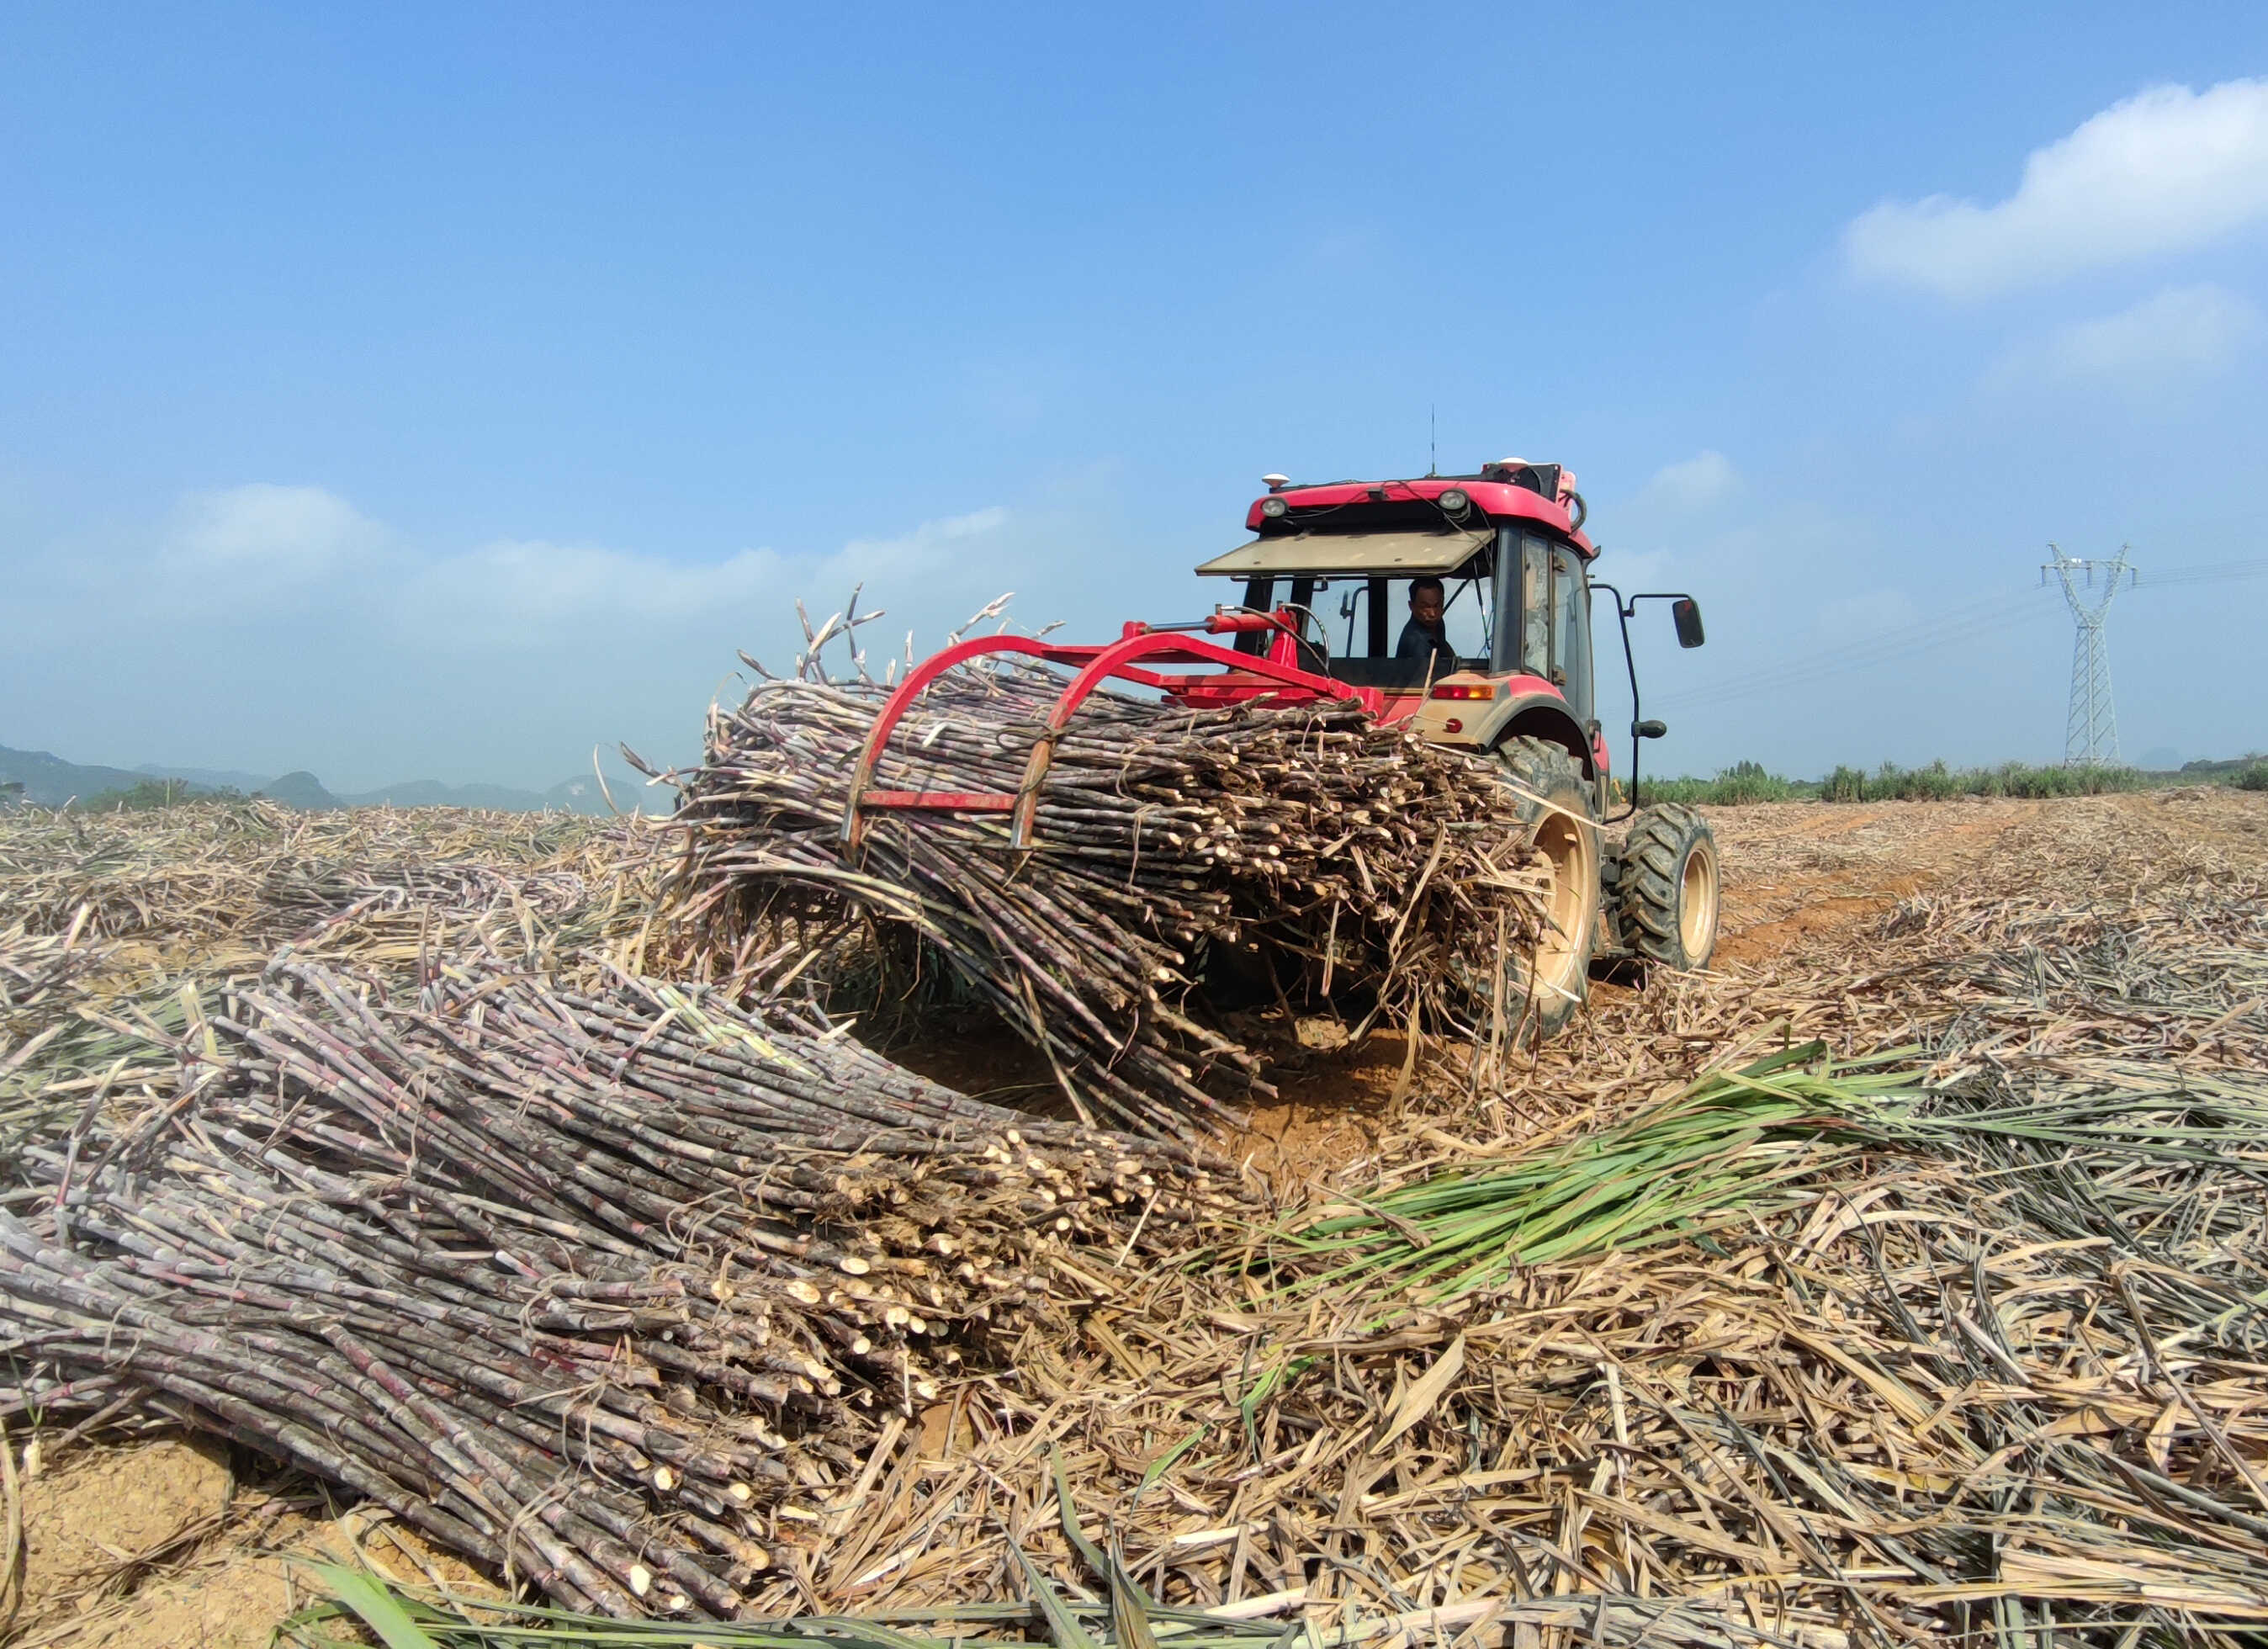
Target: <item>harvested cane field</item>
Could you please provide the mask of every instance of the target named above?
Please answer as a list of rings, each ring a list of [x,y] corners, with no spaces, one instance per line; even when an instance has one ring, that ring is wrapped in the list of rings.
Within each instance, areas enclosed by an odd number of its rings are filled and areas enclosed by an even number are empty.
[[[2257,1642],[2268,1614],[2268,797],[2212,789],[2079,799],[1711,809],[1727,872],[1725,941],[1705,975],[1602,972],[1570,1031],[1536,1049],[1491,954],[1535,939],[1534,874],[1462,778],[1354,723],[1239,715],[1163,732],[1126,708],[1066,739],[1039,823],[1060,853],[1020,880],[964,832],[890,821],[854,864],[836,850],[840,772],[864,689],[796,679],[719,715],[671,823],[198,806],[140,815],[0,814],[0,1107],[12,1159],[0,1237],[7,1641],[25,1645],[247,1644],[411,1643],[1270,1645]],[[924,757],[993,789],[1008,692],[937,705]],[[1256,951],[1301,964],[1218,1005],[1186,989],[1201,956]]]

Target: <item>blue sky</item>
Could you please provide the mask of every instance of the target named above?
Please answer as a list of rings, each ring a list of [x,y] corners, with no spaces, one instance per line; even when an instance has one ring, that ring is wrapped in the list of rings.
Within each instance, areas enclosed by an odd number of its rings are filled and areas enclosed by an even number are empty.
[[[799,596],[823,615],[863,577],[890,633],[927,643],[1004,589],[1021,619],[1099,635],[1126,616],[1186,617],[1213,598],[1186,570],[1234,541],[1257,476],[1418,473],[1433,409],[1447,469],[1516,452],[1577,468],[1610,576],[1701,595],[1712,645],[1681,656],[1660,622],[1640,636],[1649,703],[1673,721],[1668,767],[2058,756],[2071,636],[2052,595],[2021,603],[2049,539],[2085,555],[2132,542],[2146,580],[2114,608],[2110,640],[2126,753],[2221,754],[2268,744],[2267,579],[2149,588],[2149,569],[2268,558],[2268,11],[2245,6],[1836,9],[1117,8],[39,7],[0,13],[0,742],[90,761],[316,771],[341,789],[418,776],[545,784],[585,767],[600,741],[685,759],[740,649],[785,663]],[[1921,652],[1881,647],[2006,595],[2006,625]],[[1770,672],[1865,644],[1873,652],[1757,691]]]

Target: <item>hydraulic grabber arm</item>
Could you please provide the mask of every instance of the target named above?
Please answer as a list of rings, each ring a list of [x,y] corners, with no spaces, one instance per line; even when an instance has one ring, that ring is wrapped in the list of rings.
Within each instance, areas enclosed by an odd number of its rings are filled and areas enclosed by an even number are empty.
[[[1099,645],[1070,645],[1007,635],[974,638],[946,649],[916,667],[887,699],[869,732],[852,778],[841,836],[845,856],[856,854],[873,809],[1012,814],[1011,848],[1030,848],[1040,791],[1057,740],[1081,704],[1107,681],[1116,680],[1162,690],[1194,708],[1265,700],[1284,703],[1330,700],[1354,701],[1374,712],[1381,708],[1381,694],[1304,669],[1297,664],[1298,618],[1286,609],[1265,614],[1230,608],[1201,621],[1171,626],[1127,622],[1118,642]],[[1018,790],[1012,793],[877,788],[873,781],[893,730],[925,690],[946,673],[989,654],[1020,654],[1043,663],[1070,666],[1076,670],[1042,724]],[[1266,653],[1246,653],[1197,638],[1200,634],[1222,635],[1275,632],[1276,640]]]

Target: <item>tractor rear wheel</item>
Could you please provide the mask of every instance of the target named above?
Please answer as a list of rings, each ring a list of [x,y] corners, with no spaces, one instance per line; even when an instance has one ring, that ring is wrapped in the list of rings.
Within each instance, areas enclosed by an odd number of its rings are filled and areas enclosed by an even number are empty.
[[[1621,854],[1613,909],[1618,936],[1628,951],[1683,972],[1701,969],[1710,961],[1719,932],[1719,860],[1712,828],[1692,807],[1665,803],[1641,812],[1632,822]]]
[[[1531,736],[1507,740],[1497,751],[1513,791],[1513,808],[1551,872],[1546,926],[1530,958],[1512,960],[1507,1012],[1522,1016],[1537,1041],[1551,1037],[1564,1027],[1587,999],[1589,966],[1594,952],[1602,904],[1601,847],[1591,791],[1574,759],[1562,747]]]

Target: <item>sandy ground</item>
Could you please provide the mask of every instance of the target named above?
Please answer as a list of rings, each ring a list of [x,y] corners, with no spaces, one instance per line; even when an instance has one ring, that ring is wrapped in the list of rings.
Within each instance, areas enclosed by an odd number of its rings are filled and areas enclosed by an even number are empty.
[[[42,1649],[50,1645],[99,1649],[263,1649],[279,1619],[320,1592],[305,1572],[310,1563],[369,1564],[406,1583],[441,1582],[476,1594],[491,1588],[480,1575],[378,1514],[335,1506],[320,1486],[207,1439],[162,1436],[146,1440],[71,1447],[51,1464],[19,1451],[26,1557],[24,1595],[12,1630],[0,1634],[9,1649]]]
[[[11,1631],[0,1628],[0,1643],[28,1649],[261,1649],[281,1616],[310,1595],[306,1563],[363,1559],[406,1582],[438,1579],[468,1593],[486,1584],[468,1570],[380,1518],[330,1505],[320,1488],[217,1446],[171,1438],[70,1446],[48,1461],[18,1435],[11,1443],[24,1468],[25,1591]],[[1735,971],[1764,961],[1808,936],[1852,925],[1977,864],[1999,832],[2062,804],[1971,800],[1942,804],[1773,805],[1711,810],[1726,866],[1720,967]],[[1359,1049],[1332,1049],[1329,1033],[1315,1028],[1278,1071],[1285,1101],[1257,1113],[1238,1144],[1260,1168],[1287,1176],[1362,1152],[1403,1075],[1404,1046],[1398,1037],[1379,1035]],[[1045,1062],[1008,1039],[964,1039],[897,1049],[907,1063],[954,1086],[1013,1103],[1047,1085]],[[2268,840],[2268,807],[2185,809],[2163,792],[2117,799],[2116,804],[2215,835],[2233,829]],[[1627,987],[1602,980],[1594,991],[1609,994]]]

